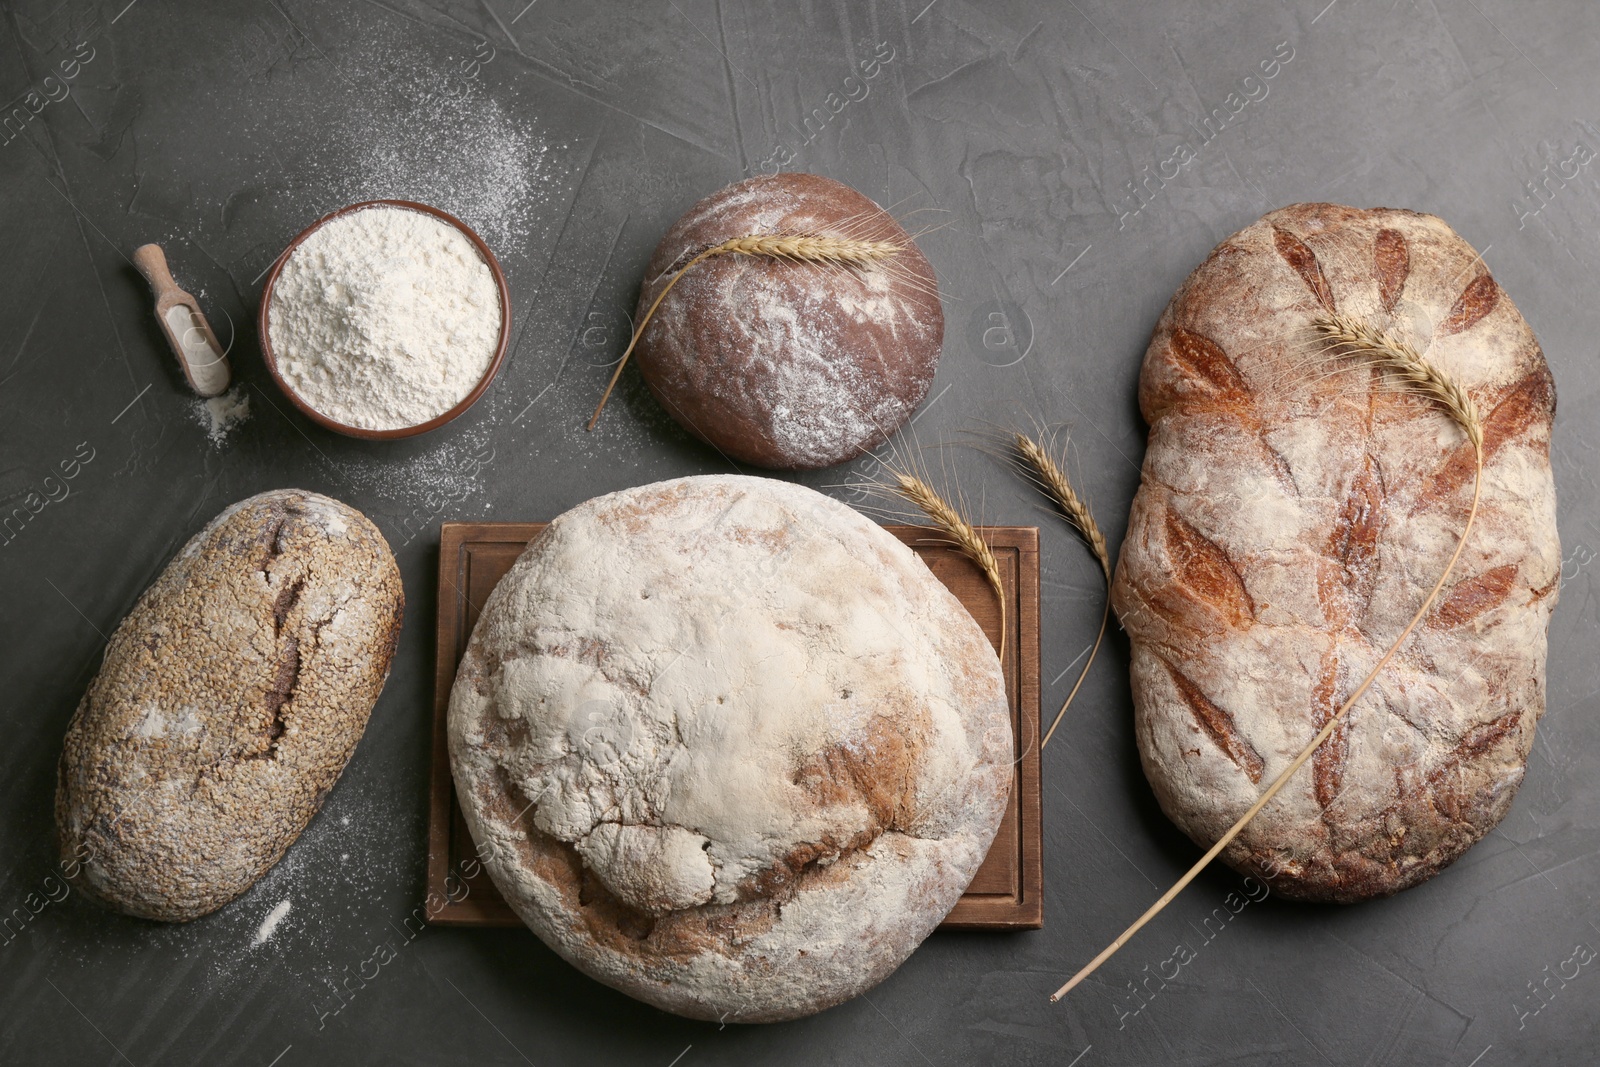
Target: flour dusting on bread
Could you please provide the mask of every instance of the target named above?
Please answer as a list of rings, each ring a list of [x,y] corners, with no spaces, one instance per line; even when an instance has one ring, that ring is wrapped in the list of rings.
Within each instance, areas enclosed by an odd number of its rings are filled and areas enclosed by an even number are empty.
[[[524,920],[560,953],[599,980],[675,1012],[702,1018],[763,1021],[807,1015],[869,988],[899,965],[955,904],[986,854],[1009,796],[1012,743],[1004,685],[992,647],[963,607],[904,545],[850,508],[803,487],[766,479],[722,476],[679,479],[596,498],[559,518],[530,545],[487,602],[458,674],[449,713],[452,764],[466,817],[500,891]]]
[[[1549,448],[1555,389],[1533,333],[1472,248],[1439,219],[1407,211],[1304,204],[1276,211],[1223,242],[1182,286],[1161,318],[1144,361],[1139,397],[1151,437],[1114,588],[1114,604],[1132,640],[1136,733],[1144,768],[1166,813],[1197,842],[1209,845],[1255,800],[1369,671],[1420,605],[1461,534],[1472,492],[1473,447],[1456,424],[1428,400],[1387,390],[1368,372],[1320,377],[1305,370],[1314,319],[1338,313],[1399,337],[1469,391],[1485,419],[1483,502],[1466,549],[1434,611],[1301,773],[1223,854],[1240,871],[1271,875],[1283,895],[1344,901],[1391,893],[1429,877],[1489,831],[1509,809],[1543,709],[1547,625],[1555,603],[1560,562]]]

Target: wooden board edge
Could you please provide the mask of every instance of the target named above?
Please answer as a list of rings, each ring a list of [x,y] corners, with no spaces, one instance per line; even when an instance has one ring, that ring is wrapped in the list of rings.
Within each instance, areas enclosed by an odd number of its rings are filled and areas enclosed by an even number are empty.
[[[448,752],[448,703],[458,664],[454,648],[446,648],[447,629],[442,623],[448,606],[453,613],[459,591],[455,585],[461,580],[462,546],[468,536],[461,524],[443,523],[440,530],[438,583],[436,607],[434,704],[431,725],[430,786],[425,886],[429,894],[444,900],[448,874],[451,807],[454,795]]]
[[[524,926],[521,920],[502,899],[485,902],[470,896],[454,901],[440,894],[446,903],[426,918],[429,925],[489,928],[515,928]]]
[[[1028,526],[1026,544],[1020,547],[1018,605],[1018,634],[1031,633],[1031,640],[1019,641],[1019,719],[1034,722],[1034,738],[1028,742],[1019,765],[1018,786],[1020,790],[1019,824],[1032,827],[1032,833],[1021,834],[1022,898],[1016,906],[1016,921],[1021,928],[1038,929],[1043,927],[1043,889],[1042,760],[1041,741],[1044,728],[1042,698],[1042,673],[1041,563],[1039,556],[1039,530]]]

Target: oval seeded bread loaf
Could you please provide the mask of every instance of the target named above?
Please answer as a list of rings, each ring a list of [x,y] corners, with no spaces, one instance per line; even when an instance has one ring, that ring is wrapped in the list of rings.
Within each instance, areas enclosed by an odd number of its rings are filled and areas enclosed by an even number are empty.
[[[732,1022],[765,1022],[806,1016],[860,993],[893,972],[954,906],[989,849],[1010,791],[1012,742],[1004,686],[994,649],[960,603],[901,542],[848,507],[801,486],[765,479],[721,476],[679,479],[601,496],[562,515],[534,540],[489,597],[461,664],[449,708],[451,764],[463,813],[501,895],[545,942],[588,975],[640,999],[683,1016]]]
[[[350,758],[387,676],[402,620],[403,592],[396,564],[380,531],[359,511],[316,493],[285,489],[253,496],[225,510],[193,537],[142,596],[108,642],[103,664],[72,718],[59,766],[56,815],[62,857],[87,856],[80,878],[92,893],[123,912],[157,920],[184,921],[209,913],[243,893],[282,856],[310,821]]]
[[[1186,281],[1161,318],[1144,361],[1139,396],[1151,437],[1114,585],[1114,605],[1132,640],[1137,742],[1145,771],[1165,812],[1200,845],[1211,845],[1279,774],[1369,672],[1420,605],[1445,565],[1465,522],[1473,487],[1472,449],[1461,429],[1430,401],[1377,386],[1369,370],[1326,376],[1306,358],[1315,348],[1312,319],[1338,311],[1407,342],[1469,391],[1485,419],[1483,503],[1466,548],[1433,610],[1310,762],[1223,853],[1235,869],[1265,877],[1286,897],[1346,902],[1391,893],[1427,879],[1486,834],[1509,809],[1543,708],[1547,625],[1556,600],[1560,560],[1548,446],[1555,401],[1552,380],[1532,332],[1471,247],[1438,218],[1406,211],[1305,204],[1278,210],[1224,241]]]

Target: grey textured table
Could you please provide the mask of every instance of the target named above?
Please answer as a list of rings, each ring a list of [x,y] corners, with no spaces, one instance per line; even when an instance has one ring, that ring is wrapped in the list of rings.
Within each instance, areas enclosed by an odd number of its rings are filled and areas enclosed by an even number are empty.
[[[0,745],[0,1062],[11,1064],[876,1064],[1590,1064],[1600,1039],[1600,684],[1596,451],[1600,150],[1600,7],[1580,0],[1313,0],[817,3],[368,0],[347,3],[16,0],[0,8],[0,413],[0,512],[26,511],[0,538],[4,745]],[[1044,526],[1046,706],[1062,695],[1098,621],[1101,588],[1093,562],[988,456],[945,444],[982,425],[1040,418],[1070,432],[1082,482],[1116,543],[1144,442],[1133,389],[1146,336],[1173,289],[1216,242],[1270,208],[1302,199],[1410,207],[1440,214],[1477,245],[1542,339],[1561,393],[1555,449],[1566,570],[1550,641],[1549,706],[1520,796],[1502,826],[1438,879],[1389,900],[1347,909],[1255,901],[1209,937],[1202,921],[1241,881],[1214,869],[1063,1006],[1047,994],[1136,915],[1196,854],[1158,812],[1133,753],[1125,644],[1115,638],[1045,760],[1046,927],[1013,935],[938,934],[871,994],[797,1024],[726,1029],[672,1018],[594,984],[522,931],[412,930],[422,876],[437,525],[443,519],[541,520],[604,490],[728,466],[665,419],[633,375],[595,434],[580,428],[623,344],[642,265],[664,228],[695,199],[746,173],[783,167],[837,176],[909,219],[941,277],[949,321],[943,363],[914,437],[971,495],[983,521]],[[181,543],[228,502],[286,484],[331,493],[370,514],[396,547],[410,604],[395,669],[353,762],[306,835],[247,896],[206,920],[170,927],[115,917],[58,888],[51,849],[51,794],[60,739],[112,628]],[[330,208],[379,195],[428,200],[472,222],[502,257],[515,303],[515,352],[489,395],[453,426],[409,442],[371,444],[334,437],[296,415],[267,379],[253,335],[259,276],[293,234]],[[251,416],[218,444],[209,439],[149,313],[149,294],[124,257],[154,239],[227,340]],[[802,479],[853,501],[871,459]],[[1197,952],[1174,980],[1150,979],[1181,940]],[[263,918],[290,902],[272,938],[254,945]]]

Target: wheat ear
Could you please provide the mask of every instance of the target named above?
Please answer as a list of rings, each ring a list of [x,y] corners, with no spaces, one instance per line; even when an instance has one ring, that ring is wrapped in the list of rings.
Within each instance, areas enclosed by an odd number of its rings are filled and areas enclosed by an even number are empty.
[[[1111,565],[1105,540],[1086,503],[1073,489],[1062,467],[1045,447],[1020,431],[1013,434],[1013,444],[1018,458],[1033,480],[1083,538],[1101,567],[1108,587],[1108,592],[1098,633],[1085,664],[1051,725],[1041,740],[1041,749],[1046,745],[1060,723],[1084,681],[1094,661],[1107,629],[1110,609],[1109,586],[1111,579]]]
[[[1433,400],[1453,418],[1466,434],[1476,451],[1482,451],[1482,420],[1475,403],[1460,385],[1429,362],[1407,343],[1349,316],[1336,314],[1314,319],[1312,326],[1322,344],[1323,354],[1330,360],[1354,359],[1379,371],[1388,386],[1410,391]]]
[[[883,484],[885,488],[914,505],[932,520],[937,528],[946,534],[954,545],[977,566],[997,598],[1001,627],[1001,637],[998,655],[1004,672],[1006,637],[1006,598],[998,562],[990,546],[957,508],[940,496],[924,479],[906,471],[884,465],[889,480]]]
[[[1323,340],[1325,353],[1349,366],[1366,366],[1380,370],[1385,384],[1431,399],[1447,412],[1473,445],[1475,469],[1472,501],[1459,539],[1434,586],[1391,646],[1355,690],[1329,718],[1316,735],[1237,822],[1162,897],[1111,944],[1051,996],[1051,1002],[1058,1001],[1109,958],[1184,889],[1211,861],[1217,857],[1327,740],[1348,711],[1362,697],[1432,607],[1462,554],[1478,512],[1483,478],[1483,424],[1476,405],[1462,387],[1407,344],[1346,316],[1328,316],[1314,320],[1313,329]]]
[[[586,428],[592,430],[610,397],[635,346],[659,305],[680,278],[695,265],[710,258],[729,254],[768,258],[797,263],[812,263],[843,267],[864,267],[897,254],[904,249],[893,242],[855,239],[822,235],[774,233],[747,235],[731,239],[697,254],[674,273],[638,324]]]

